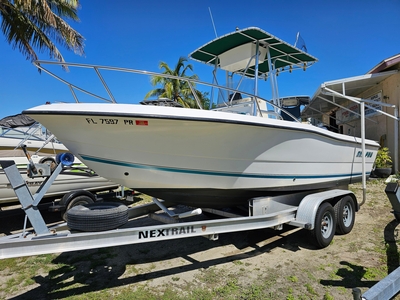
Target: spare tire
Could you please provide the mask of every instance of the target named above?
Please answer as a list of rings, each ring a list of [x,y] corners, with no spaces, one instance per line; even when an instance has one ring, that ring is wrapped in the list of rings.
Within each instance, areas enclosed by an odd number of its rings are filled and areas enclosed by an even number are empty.
[[[96,202],[93,203],[75,206],[67,211],[67,225],[72,230],[85,231],[89,232],[98,231],[104,231],[114,229],[120,227],[128,222],[128,207],[121,203],[113,202]]]

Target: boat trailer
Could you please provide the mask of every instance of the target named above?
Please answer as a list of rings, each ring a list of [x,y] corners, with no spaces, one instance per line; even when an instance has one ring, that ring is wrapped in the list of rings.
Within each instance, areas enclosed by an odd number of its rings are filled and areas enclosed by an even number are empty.
[[[191,237],[204,236],[212,240],[218,239],[218,235],[223,233],[244,231],[267,228],[282,230],[284,223],[311,231],[317,246],[323,248],[329,245],[336,231],[344,234],[350,232],[354,224],[355,214],[359,207],[354,195],[350,190],[340,189],[294,193],[271,197],[265,197],[250,199],[248,207],[243,209],[240,213],[214,209],[182,207],[177,207],[168,202],[153,198],[153,203],[127,208],[128,221],[118,228],[100,231],[79,231],[70,228],[68,221],[51,227],[47,226],[37,206],[45,193],[60,172],[70,164],[72,154],[62,154],[57,159],[58,166],[52,171],[42,164],[30,165],[31,175],[47,177],[37,192],[32,195],[13,161],[0,161],[0,165],[6,174],[20,202],[25,213],[24,227],[21,233],[9,235],[0,238],[0,259],[54,253],[91,249]],[[159,225],[134,226],[136,221],[147,217],[163,222]],[[29,219],[33,229],[27,230],[27,219]],[[205,214],[213,214],[216,218],[205,218]]]

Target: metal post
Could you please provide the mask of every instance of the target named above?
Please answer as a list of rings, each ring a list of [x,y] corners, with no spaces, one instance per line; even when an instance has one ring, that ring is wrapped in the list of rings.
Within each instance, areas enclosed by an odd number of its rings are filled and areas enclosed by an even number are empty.
[[[255,63],[255,77],[254,94],[257,96],[258,96],[258,73],[259,55],[259,41],[257,41],[256,44]],[[254,98],[253,116],[257,116],[257,97],[255,97]],[[251,62],[251,59],[250,60]]]
[[[395,118],[394,127],[394,151],[395,155],[393,156],[394,162],[394,171],[396,175],[399,171],[398,166],[398,159],[399,155],[398,142],[399,136],[398,138],[399,128],[399,123],[398,114],[399,114],[397,105],[394,108],[394,115],[396,119]]]
[[[68,86],[74,98],[76,103],[79,103],[79,101],[77,97],[71,84],[68,84]]]
[[[197,94],[196,93],[190,81],[188,80],[187,82],[192,93],[198,106],[200,110],[203,110],[203,108]]]
[[[111,99],[112,103],[116,103],[115,99],[112,94],[110,89],[108,87],[105,81],[101,75],[101,74],[97,67],[94,67],[94,69],[103,85],[106,90],[108,94]]]
[[[365,105],[364,101],[361,101],[361,109],[360,107],[361,113],[361,127],[362,153],[362,181],[363,197],[362,204],[361,202],[360,206],[364,204],[366,200],[366,183],[365,164],[365,159],[366,161],[365,154],[365,109]]]
[[[358,288],[354,288],[352,289],[353,299],[356,300],[361,300],[361,290]]]
[[[270,50],[269,46],[267,46],[267,52],[268,66],[271,83],[272,99],[274,104],[277,105],[277,98],[275,92],[275,76],[276,76],[274,67],[273,66],[271,59]]]
[[[229,72],[227,71],[225,72],[226,76],[226,84],[228,88],[231,88],[231,82],[229,76]],[[228,103],[230,102],[229,99],[229,95],[230,91],[228,90],[226,90],[226,98]]]
[[[256,44],[255,62],[255,89],[254,93],[257,97],[258,95],[258,76],[259,58],[259,41],[257,41]]]

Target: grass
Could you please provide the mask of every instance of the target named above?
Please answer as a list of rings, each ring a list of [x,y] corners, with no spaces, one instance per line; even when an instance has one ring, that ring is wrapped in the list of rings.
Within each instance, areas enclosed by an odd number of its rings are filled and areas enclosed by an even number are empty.
[[[203,256],[196,259],[197,252],[186,252],[182,245],[196,243],[200,253],[214,247],[222,250],[238,241],[231,234],[230,238],[221,236],[221,240],[212,245],[205,240],[182,240],[174,244],[177,249],[173,248],[166,252],[161,252],[172,245],[168,243],[153,243],[123,247],[124,251],[116,247],[66,253],[0,260],[0,299],[17,295],[22,292],[32,299],[44,294],[53,299],[155,299],[160,300],[255,299],[318,299],[331,300],[352,299],[351,288],[359,286],[365,290],[375,282],[385,277],[389,271],[399,264],[398,253],[398,244],[395,240],[390,242],[383,240],[382,231],[393,218],[383,209],[383,216],[377,217],[378,205],[382,205],[382,193],[370,193],[376,198],[369,201],[374,205],[362,207],[360,211],[374,216],[374,222],[368,230],[369,234],[359,241],[352,236],[335,236],[335,242],[326,249],[316,250],[306,244],[301,233],[293,233],[292,244],[288,242],[290,238],[268,243],[264,246],[258,244],[258,237],[269,232],[260,231],[246,236],[244,246],[235,248],[227,257],[217,258]],[[135,205],[152,201],[144,195],[135,195]],[[373,185],[378,188],[384,187],[381,182],[374,180]],[[352,189],[358,194],[361,186],[353,185]],[[279,262],[270,261],[269,256],[279,257]],[[296,256],[305,252],[310,256],[303,256],[301,261]],[[36,290],[38,294],[29,294],[28,290]],[[158,263],[164,259],[164,269]],[[338,248],[338,244],[340,251],[334,251],[330,247]],[[343,260],[344,251],[349,257]],[[374,259],[366,259],[365,255],[369,255]]]
[[[334,297],[333,296],[328,293],[330,292],[326,292],[323,298],[323,300],[334,300]]]
[[[172,276],[171,282],[179,285],[175,287],[168,283],[158,287],[156,290],[146,284],[122,286],[118,289],[112,288],[107,288],[107,282],[104,277],[104,284],[106,288],[99,287],[99,290],[90,291],[89,285],[93,286],[94,282],[89,283],[91,277],[86,273],[71,266],[61,265],[53,265],[53,269],[49,274],[48,280],[49,296],[57,298],[60,296],[69,294],[67,290],[88,290],[88,292],[74,296],[72,295],[61,298],[66,299],[160,299],[158,300],[208,299],[314,299],[318,294],[314,287],[314,280],[303,282],[304,278],[300,281],[298,275],[291,275],[286,279],[291,283],[286,290],[276,291],[273,292],[270,290],[276,283],[279,277],[272,273],[261,276],[254,280],[249,284],[244,283],[235,273],[223,268],[212,267],[203,270],[197,278],[192,282],[187,283],[181,276]],[[17,292],[22,282],[25,282],[32,273],[29,273],[26,278],[14,277],[7,282],[5,289],[11,294]],[[383,275],[379,269],[369,268],[363,275],[357,274],[367,280],[371,280]],[[328,292],[324,292],[323,299],[334,299],[332,295]],[[38,257],[33,262],[39,263],[43,258]],[[176,290],[180,290],[179,294]],[[309,297],[305,297],[306,293]]]
[[[135,193],[133,198],[133,202],[132,206],[145,204],[153,202],[152,199],[152,197],[145,194],[139,193]]]

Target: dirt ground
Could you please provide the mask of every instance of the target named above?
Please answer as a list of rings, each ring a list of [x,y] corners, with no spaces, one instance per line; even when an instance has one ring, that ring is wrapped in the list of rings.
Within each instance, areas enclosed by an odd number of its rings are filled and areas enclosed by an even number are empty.
[[[216,242],[200,237],[102,249],[61,253],[43,258],[43,263],[48,267],[40,266],[29,280],[19,279],[21,269],[30,263],[38,264],[38,258],[19,259],[15,264],[0,264],[0,299],[62,299],[74,296],[74,299],[94,299],[103,292],[109,295],[118,295],[124,291],[145,287],[161,293],[168,289],[172,289],[181,297],[198,288],[221,291],[222,287],[229,287],[233,282],[240,288],[233,293],[215,293],[217,299],[353,299],[352,288],[359,288],[363,293],[399,266],[398,241],[398,223],[391,212],[392,208],[384,191],[385,185],[382,180],[370,180],[368,184],[367,201],[356,215],[356,221],[352,232],[346,235],[336,235],[331,245],[324,249],[317,249],[311,241],[309,231],[287,226],[281,231],[267,229],[236,233],[222,234]],[[0,234],[10,233],[21,216],[0,214]],[[362,197],[361,184],[350,186],[361,203]],[[14,279],[15,288],[9,288],[10,279]],[[47,216],[51,222],[54,216]],[[10,265],[15,266],[15,271]]]

